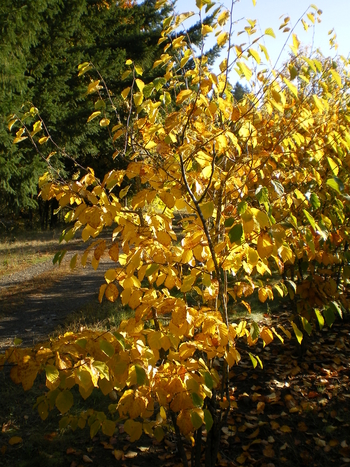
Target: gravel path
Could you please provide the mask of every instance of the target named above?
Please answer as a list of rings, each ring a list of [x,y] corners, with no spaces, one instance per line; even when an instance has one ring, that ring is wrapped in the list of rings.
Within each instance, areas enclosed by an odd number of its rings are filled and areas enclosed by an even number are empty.
[[[42,275],[58,268],[57,264],[53,265],[51,260],[30,267],[19,273],[0,278],[0,292],[4,291],[10,287],[15,286],[20,289],[21,285],[29,282],[34,288],[34,292],[22,295],[20,300],[6,301],[6,306],[0,304],[0,351],[12,345],[15,337],[23,339],[23,346],[30,346],[44,339],[64,322],[65,318],[70,314],[77,311],[83,306],[89,303],[94,303],[99,307],[98,296],[99,287],[104,281],[104,272],[115,264],[109,259],[101,259],[99,267],[96,271],[89,265],[84,269],[80,268],[62,277],[50,287],[35,292],[35,285]],[[65,261],[69,261],[70,257],[78,251],[73,250],[67,253]]]

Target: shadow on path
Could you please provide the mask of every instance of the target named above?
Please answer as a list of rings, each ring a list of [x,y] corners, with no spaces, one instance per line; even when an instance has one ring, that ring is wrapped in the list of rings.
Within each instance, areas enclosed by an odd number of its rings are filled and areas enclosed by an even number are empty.
[[[44,290],[24,296],[20,303],[14,301],[13,305],[6,303],[5,310],[0,310],[0,349],[3,350],[12,345],[15,337],[23,339],[22,346],[30,346],[47,338],[58,326],[62,324],[67,316],[89,303],[95,303],[99,308],[98,296],[99,286],[104,283],[104,271],[116,265],[110,259],[100,263],[96,272],[91,266],[70,273],[52,286]]]

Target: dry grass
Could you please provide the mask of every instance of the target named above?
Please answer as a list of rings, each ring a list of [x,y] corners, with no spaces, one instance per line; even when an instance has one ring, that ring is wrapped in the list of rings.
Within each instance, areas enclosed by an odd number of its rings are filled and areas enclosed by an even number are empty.
[[[51,260],[54,253],[62,248],[62,244],[59,244],[59,238],[61,233],[61,229],[55,229],[57,230],[41,232],[43,231],[19,232],[15,234],[1,235],[0,238],[0,277],[22,271],[31,266],[40,263]],[[78,241],[72,240],[68,245],[64,243],[64,249],[73,249]]]

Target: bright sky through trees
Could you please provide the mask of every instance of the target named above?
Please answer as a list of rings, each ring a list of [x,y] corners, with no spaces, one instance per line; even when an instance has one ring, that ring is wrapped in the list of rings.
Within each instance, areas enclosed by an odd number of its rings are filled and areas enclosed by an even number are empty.
[[[325,56],[343,55],[347,57],[350,51],[350,32],[348,24],[348,14],[350,10],[350,3],[346,0],[317,0],[313,1],[301,0],[256,0],[255,8],[252,0],[239,0],[234,7],[234,18],[235,24],[233,37],[235,43],[245,43],[248,37],[244,34],[237,37],[237,32],[242,31],[247,24],[244,18],[257,19],[262,33],[268,27],[272,27],[276,34],[276,40],[271,37],[266,37],[266,45],[274,64],[288,36],[279,31],[279,26],[286,15],[291,17],[291,23],[293,27],[311,3],[312,3],[322,10],[322,22],[315,25],[314,29],[310,27],[308,33],[304,31],[302,24],[298,24],[295,31],[301,43],[314,49],[320,48]],[[192,19],[198,18],[195,0],[178,0],[176,7],[178,12],[193,11],[197,14],[188,20],[187,27]],[[334,28],[337,35],[338,50],[330,49],[328,32]],[[290,49],[287,44],[279,62],[284,60]],[[224,0],[223,3],[228,9],[231,4],[230,0]],[[292,42],[291,38],[288,43]]]

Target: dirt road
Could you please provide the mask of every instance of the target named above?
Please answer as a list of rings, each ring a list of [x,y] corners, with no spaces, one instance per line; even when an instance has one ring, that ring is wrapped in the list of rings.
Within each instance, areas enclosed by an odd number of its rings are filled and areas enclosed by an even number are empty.
[[[89,264],[85,269],[81,268],[71,272],[66,265],[63,272],[50,260],[26,269],[18,273],[0,278],[0,351],[12,345],[15,337],[23,339],[23,346],[30,346],[44,339],[62,324],[68,315],[77,311],[89,302],[99,307],[98,296],[99,287],[104,281],[103,277],[106,270],[116,263],[106,258],[100,262],[100,267],[95,271]],[[68,255],[67,262],[76,251],[71,251]],[[45,281],[51,285],[45,288]]]

